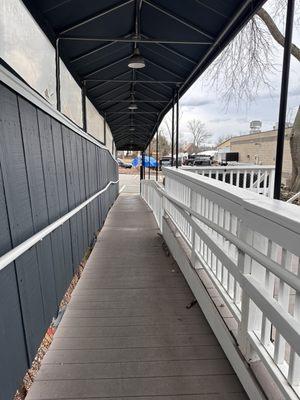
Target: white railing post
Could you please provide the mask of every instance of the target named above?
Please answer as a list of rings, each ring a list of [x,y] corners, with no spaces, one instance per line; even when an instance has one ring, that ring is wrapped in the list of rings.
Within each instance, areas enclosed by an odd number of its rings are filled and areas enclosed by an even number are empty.
[[[241,307],[241,320],[239,324],[238,330],[237,341],[241,351],[247,361],[250,362],[257,360],[257,357],[253,350],[251,345],[248,339],[248,332],[255,330],[259,327],[259,321],[257,320],[257,316],[253,308],[253,304],[250,303],[250,298],[242,286]],[[238,268],[243,275],[249,275],[251,272],[251,259],[249,259],[241,249],[238,249]],[[253,242],[253,231],[252,233],[241,219],[239,223],[237,235],[239,239],[246,243]]]
[[[269,178],[269,196],[268,196],[269,198],[273,198],[274,192],[275,173],[275,169],[273,169],[270,171]]]

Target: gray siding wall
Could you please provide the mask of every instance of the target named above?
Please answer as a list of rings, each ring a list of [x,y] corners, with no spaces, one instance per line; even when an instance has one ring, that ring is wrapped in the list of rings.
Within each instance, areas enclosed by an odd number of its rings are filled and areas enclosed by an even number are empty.
[[[108,151],[93,144],[48,115],[4,85],[0,85],[0,256],[73,209],[95,193],[105,187],[107,183],[118,179],[117,165]],[[111,185],[108,190],[75,215],[71,219],[9,265],[0,271],[0,400],[10,400],[21,382],[25,372],[29,368],[44,335],[52,319],[57,314],[58,306],[87,248],[93,241],[96,231],[101,229],[107,214],[118,194],[118,185]]]

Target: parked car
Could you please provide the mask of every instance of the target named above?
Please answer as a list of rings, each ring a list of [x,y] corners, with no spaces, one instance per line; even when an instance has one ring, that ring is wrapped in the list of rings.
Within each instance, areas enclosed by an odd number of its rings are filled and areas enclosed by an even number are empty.
[[[164,156],[160,159],[159,163],[159,167],[161,171],[163,165],[165,167],[171,166],[171,162],[172,158],[171,156]],[[182,164],[181,158],[179,158],[178,161],[178,166],[181,166]],[[176,160],[174,156],[173,161],[173,166],[175,166]]]
[[[186,160],[185,158],[184,165],[189,166],[193,166],[195,158],[195,155],[191,155],[189,154],[187,158]]]
[[[119,167],[124,168],[128,168],[128,169],[132,168],[132,164],[130,163],[125,162],[119,158],[117,158],[117,162],[119,166]]]
[[[161,171],[162,166],[168,167],[166,166],[171,166],[171,161],[172,157],[168,156],[164,156],[160,159],[159,163],[160,169]]]
[[[197,155],[194,160],[193,162],[193,166],[210,166],[211,164],[211,157],[209,156],[201,155]]]

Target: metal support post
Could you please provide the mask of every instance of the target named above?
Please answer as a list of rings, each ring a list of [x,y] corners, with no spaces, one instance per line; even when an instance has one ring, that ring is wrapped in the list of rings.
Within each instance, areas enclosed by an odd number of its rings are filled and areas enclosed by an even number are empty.
[[[61,98],[60,75],[60,47],[59,49],[60,40],[58,37],[56,40],[55,52],[56,70],[56,92],[57,106],[57,110],[60,111],[61,111]]]
[[[86,81],[83,81],[82,86],[82,123],[83,129],[86,133],[87,129],[87,120],[86,103]]]
[[[149,144],[148,155],[148,178],[150,181],[151,177],[150,164],[150,153],[151,143]]]
[[[176,168],[178,168],[179,160],[178,161],[179,145],[179,92],[177,89],[176,98],[176,158],[175,162]]]
[[[158,181],[158,167],[159,159],[158,155],[159,139],[159,132],[157,129],[156,138],[156,181]]]
[[[173,95],[172,107],[172,111],[171,134],[172,134],[171,141],[171,166],[175,165],[174,164],[174,133],[175,135],[174,128],[174,122],[175,104],[175,99]]]
[[[282,73],[281,86],[278,129],[277,140],[276,157],[275,172],[274,195],[274,199],[280,199],[281,186],[282,168],[285,132],[286,116],[287,102],[289,79],[292,36],[293,26],[294,12],[295,0],[288,0],[287,11],[285,34],[285,38]]]

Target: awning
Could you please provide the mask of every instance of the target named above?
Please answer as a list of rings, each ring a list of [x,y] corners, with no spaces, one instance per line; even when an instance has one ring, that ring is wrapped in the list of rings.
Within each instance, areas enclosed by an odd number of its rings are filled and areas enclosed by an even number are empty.
[[[85,84],[87,96],[106,119],[111,129],[117,149],[145,149],[150,141],[163,117],[172,105],[172,99],[177,89],[181,97],[193,83],[266,0],[259,0],[170,0],[22,0],[54,45],[59,41],[60,55],[79,84]],[[146,67],[139,69],[128,68],[128,61],[137,47],[144,60]],[[133,102],[138,107],[134,110],[127,109]]]

